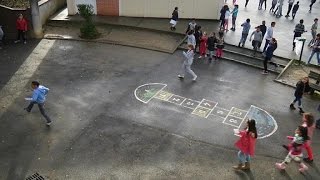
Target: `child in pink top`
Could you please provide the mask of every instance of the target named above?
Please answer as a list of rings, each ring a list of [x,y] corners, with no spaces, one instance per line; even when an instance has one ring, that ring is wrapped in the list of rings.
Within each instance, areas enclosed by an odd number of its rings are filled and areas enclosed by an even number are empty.
[[[278,169],[283,170],[285,169],[287,164],[291,162],[293,160],[297,162],[299,162],[299,167],[300,165],[299,171],[302,172],[306,171],[308,168],[301,160],[301,159],[303,156],[302,150],[304,146],[304,145],[309,138],[308,135],[308,131],[307,127],[300,126],[296,129],[295,134],[295,136],[287,136],[288,139],[291,140],[291,144],[289,146],[289,152],[284,161],[280,163],[276,163],[275,165]]]
[[[309,162],[313,162],[313,154],[311,146],[311,140],[313,136],[314,128],[315,130],[315,125],[314,116],[310,113],[305,113],[303,114],[302,125],[303,127],[307,127],[308,131],[309,140],[304,144],[304,148],[306,149],[308,156],[307,158],[304,158],[304,161]]]
[[[251,156],[254,156],[255,150],[255,146],[257,137],[257,133],[255,120],[248,120],[247,122],[247,126],[244,131],[239,131],[240,138],[239,139],[235,144],[235,145],[239,150],[238,155],[239,163],[237,166],[233,166],[234,169],[238,170],[242,169],[243,170],[249,170],[250,168],[250,162]]]

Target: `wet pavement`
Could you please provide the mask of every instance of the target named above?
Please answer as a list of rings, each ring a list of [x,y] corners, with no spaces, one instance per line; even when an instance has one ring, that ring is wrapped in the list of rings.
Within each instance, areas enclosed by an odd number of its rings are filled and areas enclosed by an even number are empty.
[[[253,27],[260,25],[262,20],[266,20],[266,25],[269,27],[272,21],[276,21],[276,26],[274,30],[274,36],[278,41],[278,48],[275,52],[275,55],[292,59],[299,59],[299,58],[292,49],[293,33],[294,28],[300,19],[304,19],[304,24],[307,32],[302,35],[307,39],[302,58],[303,61],[307,61],[311,51],[307,46],[311,38],[310,28],[313,23],[313,19],[320,16],[320,5],[318,2],[314,4],[312,13],[308,13],[310,1],[300,1],[300,7],[294,20],[291,20],[291,17],[287,18],[283,16],[277,19],[269,10],[271,6],[271,1],[267,3],[267,10],[258,10],[258,1],[253,1],[251,0],[246,9],[244,5],[245,2],[239,2],[239,14],[236,23],[237,31],[228,31],[225,36],[226,43],[238,45],[241,35],[242,30],[240,26],[247,18],[251,18],[251,28],[250,33],[254,30]],[[109,24],[129,26],[165,31],[170,31],[168,23],[169,19],[153,18],[144,18],[122,17],[118,17],[98,16],[94,17],[94,21],[99,24]],[[209,32],[213,31],[218,32],[219,22],[215,20],[197,20],[197,23],[201,25],[203,31]],[[67,8],[56,15],[52,17],[52,21],[82,21],[81,17],[77,16],[67,16]],[[190,20],[180,19],[177,25],[176,33],[185,33],[187,25]],[[287,11],[287,2],[285,2],[283,6],[283,14],[285,15]],[[245,48],[252,49],[251,42],[247,41]],[[315,55],[310,63],[317,64]],[[231,27],[231,19],[230,21],[229,27]],[[232,4],[229,8],[233,9]],[[262,44],[264,45],[264,40]]]
[[[21,79],[20,83],[9,81],[0,92],[0,100],[1,104],[9,91],[2,91],[14,86],[19,93],[12,94],[5,102],[12,101],[1,109],[0,144],[0,179],[22,179],[28,175],[38,172],[49,179],[205,179],[211,179],[218,175],[220,179],[316,179],[320,177],[319,167],[319,132],[315,132],[313,144],[315,161],[306,175],[299,174],[296,163],[291,163],[286,172],[282,173],[274,168],[274,163],[282,160],[287,155],[280,145],[287,143],[286,136],[292,134],[296,126],[300,124],[301,117],[297,111],[293,112],[288,109],[288,104],[292,99],[293,89],[273,82],[275,75],[271,74],[266,76],[260,74],[260,70],[228,61],[221,61],[210,63],[196,59],[192,68],[199,77],[196,83],[187,78],[181,82],[177,77],[183,60],[181,51],[170,54],[135,48],[95,43],[43,39],[22,65],[28,74],[14,73],[13,78]],[[269,136],[258,140],[256,154],[252,162],[252,170],[247,172],[234,172],[230,166],[237,164],[236,155],[237,151],[233,144],[237,138],[233,133],[233,129],[244,126],[242,117],[220,118],[218,110],[228,112],[227,116],[231,115],[235,109],[247,113],[251,105],[264,109],[276,120],[277,130],[269,132]],[[45,127],[44,121],[36,106],[30,114],[21,110],[26,104],[23,98],[30,94],[29,83],[35,78],[51,89],[49,93],[46,108],[54,122],[50,128]],[[316,108],[320,101],[307,96],[303,100],[305,109],[315,113],[317,117]],[[140,86],[149,83],[160,83],[164,86],[147,89],[136,89]],[[209,106],[203,103],[216,104],[207,111]],[[199,103],[194,108],[189,102]],[[199,108],[207,112],[203,115]],[[142,97],[147,103],[139,101]]]

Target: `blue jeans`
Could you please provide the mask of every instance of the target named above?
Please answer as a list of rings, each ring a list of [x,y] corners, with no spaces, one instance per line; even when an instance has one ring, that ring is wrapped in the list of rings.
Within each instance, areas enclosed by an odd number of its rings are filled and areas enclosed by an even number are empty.
[[[298,106],[301,107],[302,103],[301,99],[303,98],[301,97],[296,97],[293,102],[294,105],[298,100]]]
[[[318,63],[319,66],[320,64],[320,52],[312,51],[309,57],[308,63],[309,65],[314,55],[315,54],[316,54]]]
[[[241,151],[239,151],[238,154],[238,158],[240,163],[242,163],[249,162],[251,158],[250,159],[250,155],[245,154]]]
[[[241,43],[244,45],[247,39],[248,35],[249,34],[244,33],[243,32],[240,40],[240,44]]]

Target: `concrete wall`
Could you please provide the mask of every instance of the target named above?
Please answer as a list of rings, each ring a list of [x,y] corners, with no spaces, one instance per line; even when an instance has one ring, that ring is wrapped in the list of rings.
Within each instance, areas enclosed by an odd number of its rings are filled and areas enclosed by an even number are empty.
[[[55,13],[57,12],[57,10],[61,9],[66,6],[66,0],[43,0],[39,2],[39,11],[41,19],[42,26],[43,25],[44,25],[49,17]]]
[[[67,0],[68,6],[68,14],[73,15],[77,13],[76,5],[81,3],[88,4],[92,4],[95,9],[95,14],[102,15],[124,16],[137,17],[147,17],[170,18],[174,7],[179,7],[180,11],[179,15],[181,19],[182,18],[212,19],[218,19],[220,9],[224,3],[224,0]]]
[[[180,12],[179,13],[180,18],[186,18],[209,19],[219,19],[219,12],[220,8],[223,4],[224,0],[160,0],[119,0],[119,15],[122,16],[145,17],[152,17],[167,18],[171,17],[171,14],[174,8],[175,7],[179,7]]]
[[[31,12],[29,8],[25,9],[17,8],[9,8],[5,6],[0,5],[0,24],[5,34],[5,38],[8,39],[15,39],[17,36],[16,24],[16,20],[18,16],[18,14],[23,14],[25,18],[28,22],[28,29],[31,30],[32,30],[31,19]],[[28,36],[30,36],[30,31],[28,31]]]
[[[4,26],[2,27],[3,30],[7,39],[15,39],[17,35],[16,24],[17,15],[21,13],[27,19],[28,23],[28,29],[27,36],[29,37],[33,37],[32,27],[31,10],[28,8],[24,9],[18,8],[11,8],[4,6],[0,5],[0,25]],[[41,0],[43,1],[39,1],[39,8],[41,20],[42,24],[45,24],[48,18],[58,10],[65,6],[66,0]]]
[[[97,5],[96,0],[67,0],[68,14],[70,15],[74,15],[78,13],[78,10],[77,5],[80,4],[88,4],[93,6],[94,10],[94,14],[97,14]]]

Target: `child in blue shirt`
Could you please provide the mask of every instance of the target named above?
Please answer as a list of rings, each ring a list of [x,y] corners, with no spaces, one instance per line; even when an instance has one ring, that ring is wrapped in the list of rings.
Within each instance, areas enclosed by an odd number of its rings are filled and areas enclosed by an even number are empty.
[[[27,108],[23,108],[28,112],[30,112],[33,107],[34,104],[38,104],[39,109],[41,113],[44,117],[46,120],[46,122],[47,126],[51,126],[49,125],[53,122],[52,121],[48,116],[45,111],[44,107],[44,103],[46,99],[46,95],[48,94],[49,88],[47,88],[39,84],[40,83],[36,81],[32,81],[31,86],[33,90],[33,94],[31,99],[30,97],[30,101],[31,101]]]

